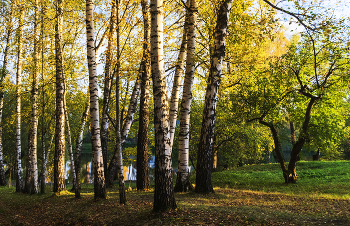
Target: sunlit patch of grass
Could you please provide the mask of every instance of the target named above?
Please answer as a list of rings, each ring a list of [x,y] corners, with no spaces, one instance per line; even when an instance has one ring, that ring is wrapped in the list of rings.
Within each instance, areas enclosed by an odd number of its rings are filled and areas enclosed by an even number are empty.
[[[269,192],[279,192],[289,194],[315,197],[314,196],[330,198],[350,198],[350,192],[348,188],[350,184],[350,161],[345,161],[323,162],[322,161],[314,162],[304,162],[302,161],[297,164],[298,179],[297,184],[285,184],[279,164],[250,165],[220,172],[216,172],[212,174],[213,185],[222,188],[247,189],[251,190]]]

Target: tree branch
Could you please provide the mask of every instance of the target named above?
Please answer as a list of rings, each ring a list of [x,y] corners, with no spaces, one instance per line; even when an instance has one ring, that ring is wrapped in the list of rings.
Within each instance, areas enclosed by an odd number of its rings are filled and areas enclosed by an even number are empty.
[[[285,13],[297,19],[300,24],[306,28],[310,30],[314,30],[312,31],[316,30],[312,28],[304,23],[298,16],[303,16],[302,14],[294,13],[287,11],[281,8],[276,6],[269,1],[267,0],[262,0],[273,8]]]
[[[117,128],[115,123],[113,119],[111,117],[107,111],[107,115],[115,130],[118,130],[115,128]]]

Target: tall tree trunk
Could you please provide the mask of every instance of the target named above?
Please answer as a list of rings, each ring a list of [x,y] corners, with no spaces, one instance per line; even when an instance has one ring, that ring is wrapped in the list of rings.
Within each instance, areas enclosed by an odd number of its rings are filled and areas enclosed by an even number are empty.
[[[215,122],[217,98],[221,76],[222,64],[225,54],[225,50],[228,22],[231,8],[233,0],[224,0],[221,4],[217,16],[217,22],[214,35],[214,47],[213,54],[211,57],[211,65],[207,85],[201,132],[197,158],[196,184],[195,191],[202,193],[208,193],[213,192],[213,189],[211,181],[211,166],[212,150]]]
[[[291,134],[291,142],[293,146],[296,142],[295,131],[294,123],[291,121],[290,122],[290,126]]]
[[[34,68],[32,85],[31,98],[32,109],[31,116],[31,121],[30,119],[31,124],[29,132],[28,151],[26,174],[25,191],[29,194],[34,194],[38,193],[38,180],[37,157],[37,142],[38,120],[37,110],[38,94],[38,89],[39,67],[39,34],[40,30],[39,29],[39,0],[35,0],[34,13],[34,52],[33,54]]]
[[[108,134],[109,120],[108,118],[109,102],[111,90],[112,82],[111,74],[112,54],[114,28],[116,13],[116,6],[115,1],[112,0],[111,4],[112,4],[110,21],[108,39],[108,43],[106,55],[105,73],[104,86],[103,107],[102,114],[101,137],[102,151],[103,155],[104,167],[105,178],[107,179],[107,154]]]
[[[302,127],[302,129],[299,135],[298,140],[294,143],[293,148],[291,153],[291,157],[288,165],[289,183],[296,183],[297,180],[296,165],[298,158],[299,155],[306,140],[308,136],[308,131],[309,125],[311,118],[311,112],[313,107],[315,103],[319,98],[320,97],[311,97],[310,101],[306,110],[305,115],[304,121]]]
[[[172,91],[170,102],[169,122],[170,126],[170,142],[171,148],[173,145],[174,137],[176,126],[178,111],[179,94],[180,92],[182,76],[184,69],[184,62],[186,54],[187,48],[187,44],[188,22],[188,12],[186,11],[185,21],[182,40],[176,66],[175,68],[175,72]],[[186,6],[189,6],[188,2]]]
[[[81,153],[82,149],[83,137],[84,129],[87,119],[89,111],[90,105],[90,100],[89,97],[85,106],[85,109],[82,116],[81,121],[79,132],[79,136],[77,137],[76,144],[75,166],[76,177],[77,181],[77,186],[79,189],[81,188],[80,177],[81,170],[80,167]]]
[[[141,90],[140,101],[139,123],[137,147],[137,173],[136,177],[137,181],[136,183],[138,191],[142,191],[150,189],[150,186],[148,170],[148,137],[149,115],[149,97],[150,75],[150,28],[149,7],[148,0],[142,0],[141,3],[144,22],[144,31],[143,54],[142,61],[140,67]]]
[[[188,24],[187,45],[187,49],[186,70],[184,83],[183,90],[183,95],[181,103],[180,120],[179,143],[179,156],[178,171],[176,183],[175,188],[175,192],[179,192],[188,191],[193,189],[192,185],[190,181],[189,152],[189,144],[190,114],[191,110],[192,90],[193,83],[195,70],[195,49],[196,33],[195,29],[197,17],[198,10],[197,9],[197,4],[195,0],[189,0]]]
[[[32,122],[32,118],[31,118],[27,121],[29,121],[28,138],[28,145],[27,156],[27,160],[25,169],[25,173],[26,175],[24,179],[24,186],[23,193],[31,194],[31,185],[33,177],[33,173],[32,170],[33,166],[32,151],[32,146],[30,143],[31,139],[31,135],[33,132]]]
[[[16,173],[16,192],[22,192],[23,186],[22,170],[21,161],[21,88],[22,60],[22,54],[23,32],[23,24],[24,10],[24,6],[20,4],[19,28],[18,26],[17,33],[18,50],[17,53],[17,61],[16,84],[16,118],[17,122],[16,127],[16,164],[17,168]]]
[[[275,152],[276,154],[282,170],[284,179],[285,179],[285,183],[288,183],[289,179],[289,177],[288,173],[282,152],[281,145],[276,128],[274,126],[272,123],[268,123],[264,121],[262,119],[258,122],[261,124],[266,126],[270,128],[274,140]]]
[[[71,165],[71,169],[73,180],[73,189],[75,193],[75,198],[80,198],[80,193],[78,189],[77,183],[75,170],[73,153],[72,142],[71,133],[70,128],[68,115],[67,110],[66,99],[64,100],[65,118],[67,129],[68,141],[69,149],[69,153]]]
[[[44,75],[44,12],[44,5],[42,0],[41,5],[42,9],[41,14],[41,49],[41,63],[42,83],[42,135],[41,139],[42,145],[42,167],[40,177],[41,185],[40,183],[41,190],[40,188],[41,194],[45,194],[46,175],[45,177],[46,171],[47,158],[46,149],[46,139],[45,118],[45,96]]]
[[[62,40],[63,13],[63,0],[56,0],[56,18],[55,37],[56,71],[56,117],[55,140],[55,145],[54,168],[54,183],[53,192],[59,192],[65,190],[65,126],[64,102],[65,88],[64,82],[63,63]]]
[[[117,5],[117,19],[116,17],[117,23],[117,58],[116,79],[116,90],[115,88],[116,96],[116,148],[117,160],[118,172],[119,188],[120,204],[125,204],[126,202],[126,198],[124,182],[123,164],[122,153],[121,132],[121,124],[120,103],[120,31],[119,10],[119,0],[116,1]],[[136,83],[135,86],[136,88]]]
[[[171,153],[169,125],[169,111],[167,99],[166,78],[164,69],[163,30],[163,0],[151,0],[151,51],[151,68],[152,72],[154,100],[154,119],[155,141],[155,183],[154,202],[153,211],[162,211],[171,208],[176,208],[176,203],[174,195],[173,182]]]
[[[11,8],[10,13],[8,16],[8,20],[6,26],[7,33],[6,34],[6,43],[4,51],[3,65],[0,69],[0,186],[4,186],[6,185],[6,181],[4,168],[3,159],[3,155],[2,134],[2,115],[3,111],[4,93],[4,82],[7,75],[7,67],[8,53],[10,46],[10,42],[13,29],[12,19],[13,11],[14,4],[11,1]]]
[[[104,174],[104,169],[102,152],[100,134],[99,115],[98,92],[97,78],[96,67],[95,52],[94,35],[94,21],[93,12],[94,0],[86,0],[86,23],[87,45],[87,54],[89,74],[90,107],[91,129],[91,136],[93,157],[94,181],[94,188],[95,198],[106,198],[106,188]]]

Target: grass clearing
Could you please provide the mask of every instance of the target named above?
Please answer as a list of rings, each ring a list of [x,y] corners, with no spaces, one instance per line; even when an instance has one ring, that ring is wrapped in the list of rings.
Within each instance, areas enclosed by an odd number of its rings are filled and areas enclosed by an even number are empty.
[[[212,174],[213,185],[224,188],[245,189],[256,191],[272,192],[276,192],[293,195],[297,195],[314,197],[337,198],[350,198],[350,191],[349,187],[350,183],[350,161],[340,161],[324,162],[320,161],[310,162],[300,161],[297,165],[297,169],[298,179],[297,184],[285,184],[279,164],[251,165]]]
[[[127,205],[119,205],[119,195],[117,187],[108,190],[108,198],[104,200],[93,200],[93,185],[83,185],[81,191],[82,199],[74,199],[74,193],[64,192],[57,196],[53,195],[51,188],[47,186],[48,194],[40,195],[29,195],[15,193],[15,188],[0,187],[0,225],[7,225],[143,225],[350,225],[350,184],[349,180],[350,162],[298,162],[298,171],[299,179],[297,184],[284,185],[282,175],[276,164],[247,166],[236,169],[213,173],[212,177],[215,188],[215,193],[206,195],[191,193],[176,193],[178,208],[164,213],[152,213],[153,201],[153,192],[127,192]],[[196,181],[192,177],[192,182]]]

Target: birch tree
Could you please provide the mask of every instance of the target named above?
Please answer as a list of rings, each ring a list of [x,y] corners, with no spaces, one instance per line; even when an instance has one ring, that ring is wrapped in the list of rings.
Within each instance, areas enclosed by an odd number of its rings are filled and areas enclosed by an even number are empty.
[[[217,98],[221,75],[222,65],[225,54],[225,50],[228,22],[228,21],[233,0],[224,0],[220,6],[217,15],[217,21],[214,34],[214,46],[213,53],[211,57],[211,63],[206,92],[201,132],[197,156],[196,179],[196,183],[195,192],[208,193],[213,192],[213,189],[211,181],[211,163],[213,144],[216,109]]]
[[[90,108],[91,130],[92,152],[93,152],[94,180],[94,188],[95,198],[106,198],[106,188],[104,174],[103,158],[102,154],[100,134],[99,116],[98,93],[97,79],[96,66],[95,53],[94,30],[94,21],[93,12],[94,0],[86,0],[86,24],[87,46],[87,55],[89,75]]]
[[[178,112],[178,107],[179,97],[181,85],[182,76],[184,69],[184,61],[186,56],[187,46],[187,42],[188,20],[188,13],[186,9],[185,23],[183,31],[183,35],[180,47],[180,49],[177,61],[175,68],[175,72],[172,91],[170,102],[169,125],[170,123],[170,136],[171,148],[173,145],[174,138],[175,132]],[[188,2],[187,5],[189,5]]]
[[[37,107],[38,97],[38,90],[39,68],[39,32],[40,34],[39,25],[39,1],[35,0],[34,4],[34,32],[33,30],[34,38],[34,50],[33,54],[34,68],[32,82],[31,101],[32,107],[29,132],[28,151],[26,174],[25,187],[24,192],[30,194],[34,194],[38,193],[38,180],[37,157],[37,143],[38,121]]]
[[[181,192],[191,190],[193,189],[190,181],[189,174],[189,170],[190,170],[188,162],[189,158],[189,142],[190,134],[189,136],[190,122],[191,103],[192,97],[192,87],[194,78],[195,68],[195,53],[196,33],[195,29],[197,17],[198,10],[197,9],[197,4],[195,0],[189,0],[189,6],[188,11],[189,17],[188,21],[187,48],[186,70],[184,83],[183,90],[183,94],[181,103],[180,120],[179,143],[179,159],[177,179],[175,187],[175,192]]]
[[[22,58],[23,32],[23,25],[24,9],[24,5],[19,5],[19,8],[20,12],[18,25],[17,32],[17,58],[16,85],[16,192],[22,192],[23,186],[22,170],[21,159],[21,85],[22,63]]]
[[[150,8],[151,12],[151,71],[153,82],[154,104],[154,118],[155,140],[155,182],[154,203],[153,210],[158,211],[165,210],[171,208],[176,208],[176,204],[174,194],[171,162],[171,152],[169,126],[169,110],[167,100],[166,81],[166,77],[164,69],[163,30],[163,0],[151,0]]]
[[[63,13],[63,0],[56,0],[56,10],[55,45],[56,76],[56,117],[55,140],[55,145],[54,168],[54,183],[53,192],[59,192],[65,190],[65,160],[64,162],[65,154],[65,124],[64,103],[65,87],[64,82],[63,63],[62,40]]]

